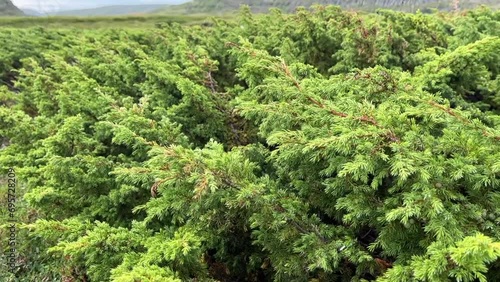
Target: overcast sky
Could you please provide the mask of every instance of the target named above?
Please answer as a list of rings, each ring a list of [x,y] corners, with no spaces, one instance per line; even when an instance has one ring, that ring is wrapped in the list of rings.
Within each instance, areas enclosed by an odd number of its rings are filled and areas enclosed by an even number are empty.
[[[27,9],[25,8],[32,9],[42,11],[49,11],[56,10],[93,8],[94,7],[113,5],[121,5],[144,4],[177,4],[190,1],[188,0],[11,0],[17,7]]]

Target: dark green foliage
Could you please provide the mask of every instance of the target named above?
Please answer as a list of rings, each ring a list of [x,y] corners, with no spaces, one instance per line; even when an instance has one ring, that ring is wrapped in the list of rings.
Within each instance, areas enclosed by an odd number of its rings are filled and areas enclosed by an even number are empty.
[[[349,13],[333,6],[317,6],[312,10],[301,9],[292,15],[273,10],[268,14],[254,15],[245,7],[234,22],[215,18],[210,26],[184,26],[172,23],[155,29],[51,30],[41,28],[0,30],[3,53],[0,58],[0,131],[2,175],[12,166],[18,173],[19,261],[16,276],[22,281],[460,281],[500,281],[500,66],[499,13],[484,8],[460,14],[410,14],[381,10],[374,14]],[[3,270],[0,281],[15,281]],[[2,224],[2,249],[7,237]]]

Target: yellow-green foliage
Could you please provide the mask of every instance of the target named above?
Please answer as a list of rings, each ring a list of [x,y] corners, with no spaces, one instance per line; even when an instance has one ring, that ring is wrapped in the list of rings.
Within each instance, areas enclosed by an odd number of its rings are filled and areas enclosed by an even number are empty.
[[[485,8],[457,14],[408,14],[384,10],[371,14],[362,14],[319,5],[312,10],[301,9],[289,15],[276,10],[257,16],[245,8],[232,21],[216,18],[204,26],[165,22],[148,29],[112,28],[73,29],[70,18],[57,24],[65,29],[38,28],[0,28],[0,144],[1,175],[12,167],[17,173],[18,262],[15,275],[21,281],[395,281],[500,281],[500,37],[500,13]],[[6,215],[2,212],[1,247],[7,250]],[[15,280],[1,260],[0,281]]]

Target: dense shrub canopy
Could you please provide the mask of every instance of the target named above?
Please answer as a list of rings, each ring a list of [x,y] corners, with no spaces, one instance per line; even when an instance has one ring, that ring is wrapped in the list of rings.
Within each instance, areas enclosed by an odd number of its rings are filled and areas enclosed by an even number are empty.
[[[16,276],[23,281],[434,281],[500,281],[500,133],[500,14],[484,8],[458,14],[408,14],[383,10],[373,14],[358,14],[330,6],[317,6],[311,10],[300,9],[292,16],[276,10],[258,16],[244,8],[235,22],[215,18],[210,26],[159,25],[156,29],[53,30],[40,28],[0,30],[0,131],[2,175],[12,166],[18,174],[19,259]],[[0,271],[0,281],[10,281],[6,271]],[[7,250],[5,233],[2,227],[2,247]]]

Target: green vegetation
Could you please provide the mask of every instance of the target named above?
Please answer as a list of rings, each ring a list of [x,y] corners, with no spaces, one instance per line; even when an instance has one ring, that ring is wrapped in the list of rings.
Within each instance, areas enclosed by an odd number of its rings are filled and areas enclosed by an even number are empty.
[[[9,253],[8,184],[0,182],[0,249],[0,281],[114,281],[118,282],[181,281],[369,281],[388,282],[411,281],[500,281],[500,59],[500,12],[485,8],[459,13],[412,14],[383,10],[371,14],[345,11],[333,6],[317,6],[312,10],[300,9],[293,15],[274,9],[268,14],[256,15],[244,7],[236,19],[213,18],[210,24],[196,25],[162,22],[151,28],[128,28],[127,20],[110,28],[71,29],[78,19],[62,20],[49,28],[0,27],[0,175],[7,176],[10,168],[16,172],[17,261],[12,275],[4,257]]]
[[[147,28],[154,28],[155,26],[172,23],[176,23],[190,25],[201,24],[208,21],[211,16],[207,14],[200,14],[198,15],[151,15],[129,16],[83,17],[65,17],[61,16],[39,17],[8,17],[0,18],[0,28],[30,28],[37,27],[61,29],[75,28],[84,29],[134,28],[142,29]],[[230,15],[224,17],[229,20],[235,16]]]
[[[171,6],[160,9],[157,13],[180,14],[205,13],[217,14],[237,10],[242,5],[246,5],[250,6],[253,12],[266,12],[271,8],[278,8],[283,11],[294,12],[296,8],[301,6],[308,7],[315,4],[328,5],[338,5],[344,8],[368,11],[373,11],[380,8],[390,8],[395,10],[408,11],[426,10],[431,9],[449,10],[453,9],[451,0],[300,0],[296,1],[286,0],[194,0],[187,3],[175,6]],[[460,1],[460,8],[465,9],[475,8],[481,5],[486,5],[492,8],[500,8],[500,2],[496,0],[469,0],[467,1]]]

